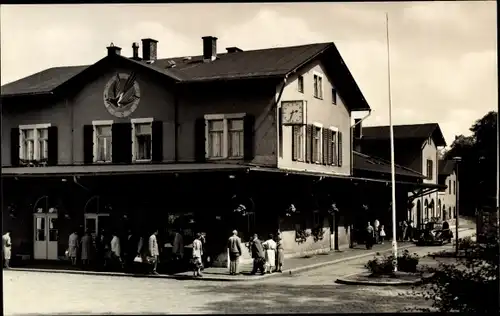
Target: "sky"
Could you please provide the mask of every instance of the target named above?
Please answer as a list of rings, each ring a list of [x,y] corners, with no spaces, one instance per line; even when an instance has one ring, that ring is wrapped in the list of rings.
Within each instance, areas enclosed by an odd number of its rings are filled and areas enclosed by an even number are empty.
[[[389,13],[390,64],[393,125],[434,122],[439,123],[448,144],[459,134],[468,134],[471,125],[489,111],[497,109],[498,101],[496,30],[496,1],[460,1],[454,2],[345,3],[215,4],[145,4],[23,5],[2,5],[0,9],[1,43],[1,85],[51,67],[92,64],[106,55],[106,47],[112,42],[122,48],[122,55],[132,55],[132,42],[148,37],[158,40],[158,54],[159,58],[202,55],[202,36],[218,36],[218,51],[225,52],[225,47],[236,46],[244,50],[334,41],[369,104],[373,110],[365,125],[387,125],[389,121],[389,92],[385,12]]]

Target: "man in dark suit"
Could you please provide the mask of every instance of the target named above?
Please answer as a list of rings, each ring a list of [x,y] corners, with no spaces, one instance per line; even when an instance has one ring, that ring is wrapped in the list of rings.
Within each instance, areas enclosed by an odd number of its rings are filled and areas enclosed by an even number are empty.
[[[259,270],[263,275],[264,273],[264,268],[265,254],[263,249],[262,242],[258,239],[258,235],[254,234],[252,241],[250,243],[250,249],[252,254],[253,262],[253,268],[251,274],[255,274]]]
[[[229,274],[234,275],[238,274],[238,265],[239,257],[240,257],[242,253],[241,240],[238,236],[238,232],[234,229],[233,234],[230,238],[229,238],[227,247],[229,251],[230,269]]]

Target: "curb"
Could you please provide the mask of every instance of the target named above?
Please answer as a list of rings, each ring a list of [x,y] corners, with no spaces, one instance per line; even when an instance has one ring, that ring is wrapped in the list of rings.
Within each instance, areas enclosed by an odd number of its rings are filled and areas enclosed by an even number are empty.
[[[276,273],[247,277],[225,278],[210,276],[206,274],[201,278],[197,278],[187,275],[159,275],[137,274],[132,274],[120,272],[109,272],[91,271],[73,270],[29,268],[11,268],[7,270],[13,271],[50,273],[86,275],[122,277],[149,278],[161,279],[188,280],[210,281],[227,282],[256,281],[268,278],[294,274],[320,268],[326,266],[375,255],[378,253],[384,253],[392,250],[390,249],[385,249],[385,250],[369,252],[354,256],[337,259],[290,269],[283,270],[283,273]],[[397,249],[405,249],[414,247],[418,247],[414,244],[402,246]]]
[[[423,276],[413,281],[398,280],[392,281],[362,281],[348,280],[347,278],[354,275],[359,275],[359,273],[355,273],[342,278],[336,279],[335,283],[346,285],[353,285],[376,286],[400,286],[417,285],[425,282],[433,277],[434,272],[427,276]]]

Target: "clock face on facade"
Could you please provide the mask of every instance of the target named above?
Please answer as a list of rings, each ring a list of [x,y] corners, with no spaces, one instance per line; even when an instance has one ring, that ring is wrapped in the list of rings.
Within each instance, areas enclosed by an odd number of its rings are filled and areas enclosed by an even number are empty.
[[[283,124],[304,124],[304,101],[282,101],[282,120]]]
[[[127,117],[135,111],[140,101],[140,90],[138,82],[136,80],[136,74],[133,72],[129,74],[119,73],[110,78],[105,87],[103,97],[105,107],[111,115],[118,117]]]

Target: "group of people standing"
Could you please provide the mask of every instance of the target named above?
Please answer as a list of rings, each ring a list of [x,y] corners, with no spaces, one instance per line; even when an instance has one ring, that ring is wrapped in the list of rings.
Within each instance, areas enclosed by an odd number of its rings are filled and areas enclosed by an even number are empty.
[[[149,237],[147,241],[145,237],[138,234],[134,234],[130,229],[125,237],[124,247],[122,251],[122,240],[117,232],[109,234],[104,229],[94,238],[88,229],[81,238],[76,230],[69,236],[68,243],[68,249],[66,253],[70,260],[73,266],[77,266],[79,261],[84,269],[88,269],[94,267],[98,269],[113,270],[133,270],[138,264],[147,263],[150,267],[150,272],[156,274],[159,253],[159,249],[157,240],[158,230],[154,231]]]
[[[386,235],[385,229],[384,225],[381,225],[377,218],[373,223],[373,227],[369,221],[366,230],[366,239],[365,244],[367,249],[372,249],[373,245],[376,244],[384,244],[384,242]]]
[[[255,274],[259,271],[263,274],[277,272],[282,272],[284,260],[284,250],[281,233],[279,230],[276,235],[269,234],[268,239],[263,242],[260,240],[258,234],[253,235],[247,245],[246,245],[251,253],[253,261],[253,266],[251,274]],[[235,275],[239,273],[238,268],[239,258],[242,254],[242,245],[240,237],[238,237],[238,232],[234,229],[233,234],[229,239],[227,247],[229,254],[229,271],[230,275]]]

